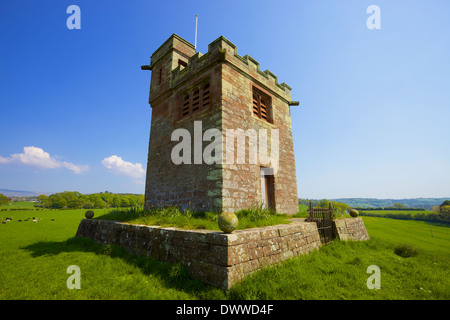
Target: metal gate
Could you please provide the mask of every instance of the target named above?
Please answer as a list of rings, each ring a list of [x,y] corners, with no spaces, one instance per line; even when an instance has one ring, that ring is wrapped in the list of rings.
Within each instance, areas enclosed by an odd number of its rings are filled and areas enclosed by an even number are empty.
[[[310,201],[308,212],[308,216],[307,221],[316,222],[320,237],[321,243],[324,244],[330,243],[333,239],[334,235],[333,234],[333,227],[332,223],[333,217],[333,209],[330,203],[328,208],[313,208]]]

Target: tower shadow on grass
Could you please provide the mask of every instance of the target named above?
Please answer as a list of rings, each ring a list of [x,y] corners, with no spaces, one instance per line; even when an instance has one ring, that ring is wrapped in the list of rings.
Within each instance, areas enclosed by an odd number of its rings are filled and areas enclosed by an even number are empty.
[[[226,298],[226,294],[221,290],[192,278],[186,268],[177,263],[161,262],[151,257],[134,255],[123,248],[115,245],[104,245],[94,242],[92,239],[83,237],[74,237],[61,242],[53,241],[41,241],[20,248],[30,253],[33,258],[44,256],[54,256],[61,253],[80,252],[91,252],[100,255],[104,255],[113,258],[120,258],[125,262],[140,269],[143,274],[147,276],[150,275],[160,280],[166,288],[179,290],[193,295],[201,299],[222,299]]]

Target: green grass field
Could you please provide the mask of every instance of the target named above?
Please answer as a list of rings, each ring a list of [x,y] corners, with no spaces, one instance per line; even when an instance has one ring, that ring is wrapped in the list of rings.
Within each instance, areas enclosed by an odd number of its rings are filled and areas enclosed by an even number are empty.
[[[125,208],[109,210],[104,214],[93,219],[120,221],[132,224],[148,225],[152,226],[156,225],[164,227],[175,227],[183,229],[200,229],[220,231],[218,224],[218,214],[211,212],[200,212],[196,213],[189,210],[182,212],[176,207],[169,207],[167,208],[147,211],[142,208],[130,207],[132,208]],[[250,210],[241,210],[235,213],[239,220],[237,230],[281,224],[289,224],[291,216],[284,214],[277,214],[261,208],[254,208]]]
[[[0,211],[0,217],[13,217],[13,221],[0,225],[0,299],[176,299],[445,299],[449,299],[450,228],[430,225],[423,222],[363,217],[372,240],[365,242],[335,242],[307,255],[287,261],[254,273],[227,292],[204,284],[189,277],[184,269],[175,264],[162,263],[146,257],[134,256],[115,246],[103,246],[83,238],[74,238],[78,225],[86,210],[49,210],[35,211],[12,211]],[[369,290],[365,283],[369,276],[366,272],[369,265],[378,265],[381,269],[381,290]],[[72,265],[80,266],[81,273],[81,290],[69,290],[66,285],[68,277],[67,268]],[[395,245],[409,243],[421,249],[416,257],[402,258],[394,253]],[[40,222],[17,222],[29,218],[38,217]],[[107,210],[94,210],[97,218]]]
[[[35,203],[34,202],[24,201],[15,201],[13,202],[9,202],[8,204],[0,206],[0,209],[16,209],[25,208],[32,209],[36,209],[34,206]]]
[[[408,243],[434,254],[444,257],[450,257],[450,228],[420,221],[404,220],[390,219],[371,217],[363,217],[364,222],[368,231],[370,231],[371,238],[379,239],[392,244]]]

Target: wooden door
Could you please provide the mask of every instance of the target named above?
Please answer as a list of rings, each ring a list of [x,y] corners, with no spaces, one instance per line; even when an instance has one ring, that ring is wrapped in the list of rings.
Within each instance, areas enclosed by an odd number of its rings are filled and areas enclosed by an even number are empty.
[[[260,175],[261,179],[261,202],[264,208],[275,208],[274,185],[274,178],[272,174],[269,174],[274,170],[270,170],[270,168],[263,168],[262,166]]]

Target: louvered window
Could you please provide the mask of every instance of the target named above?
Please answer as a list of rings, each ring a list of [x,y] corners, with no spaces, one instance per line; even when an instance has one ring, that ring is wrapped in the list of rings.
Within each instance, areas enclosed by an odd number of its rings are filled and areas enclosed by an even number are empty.
[[[202,91],[202,108],[206,108],[209,107],[210,101],[210,87],[209,83],[208,83],[204,85]]]
[[[196,87],[183,95],[182,102],[181,114],[181,118],[185,117],[200,111],[209,107],[210,105],[210,85],[211,84],[207,83],[200,86]]]
[[[183,117],[188,115],[190,110],[190,97],[189,95],[185,95],[183,101],[182,115]]]
[[[253,89],[253,114],[259,118],[269,122],[273,122],[271,121],[270,106],[270,98],[266,95],[260,91],[254,88]]]
[[[193,94],[192,107],[192,112],[195,112],[199,109],[200,105],[200,90],[198,89],[196,90],[195,90]]]

